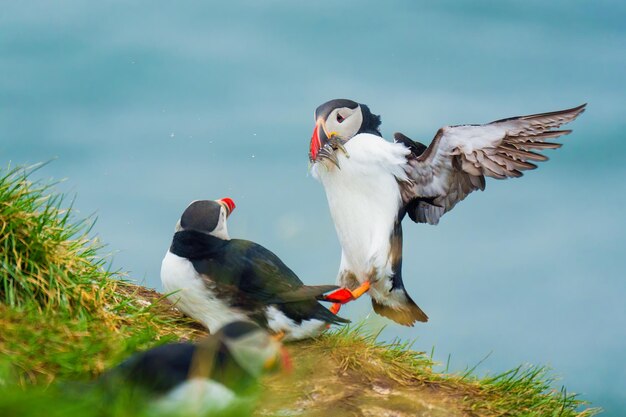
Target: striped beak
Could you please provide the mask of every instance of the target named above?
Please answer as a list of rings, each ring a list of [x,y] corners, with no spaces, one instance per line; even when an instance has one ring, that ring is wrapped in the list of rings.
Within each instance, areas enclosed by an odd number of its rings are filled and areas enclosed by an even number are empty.
[[[227,217],[229,217],[236,207],[236,206],[234,202],[231,198],[223,198],[219,200],[217,200],[221,205],[225,207]]]
[[[323,147],[329,143],[324,122],[323,119],[319,118],[316,123],[312,136],[311,140],[310,145],[309,157],[311,162],[316,162],[319,152]]]

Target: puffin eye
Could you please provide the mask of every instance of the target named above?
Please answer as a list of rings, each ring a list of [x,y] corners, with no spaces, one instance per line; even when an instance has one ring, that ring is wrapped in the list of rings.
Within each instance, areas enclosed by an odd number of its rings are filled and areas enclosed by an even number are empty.
[[[338,113],[337,114],[337,122],[339,123],[341,123],[346,119]]]

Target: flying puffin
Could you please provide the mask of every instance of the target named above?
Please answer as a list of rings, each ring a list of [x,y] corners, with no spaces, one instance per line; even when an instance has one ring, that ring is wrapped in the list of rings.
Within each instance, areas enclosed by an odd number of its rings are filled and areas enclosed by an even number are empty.
[[[315,111],[315,126],[311,140],[309,155],[312,173],[324,186],[331,214],[342,248],[342,256],[337,282],[348,289],[342,290],[344,300],[354,299],[367,292],[371,295],[374,312],[403,325],[412,326],[417,321],[426,322],[428,318],[407,293],[402,280],[402,221],[406,214],[415,222],[436,225],[442,216],[474,190],[485,190],[485,176],[499,179],[522,176],[522,171],[536,168],[535,162],[549,159],[536,151],[559,148],[561,144],[548,141],[572,132],[568,130],[556,130],[562,125],[572,121],[584,111],[586,104],[567,110],[504,119],[481,125],[448,126],[439,129],[428,147],[400,133],[394,133],[394,143],[383,139],[379,129],[381,116],[373,114],[367,106],[351,100],[337,99],[322,104]],[[341,304],[334,304],[330,310],[337,312]]]
[[[246,406],[257,387],[257,380],[262,374],[280,370],[290,370],[290,360],[286,351],[276,339],[254,323],[238,321],[227,324],[216,333],[196,343],[175,343],[163,345],[134,355],[100,377],[97,386],[109,393],[117,394],[121,391],[132,398],[149,400],[155,411],[166,414],[187,415],[191,412],[195,415],[215,414],[239,405]]]
[[[295,273],[290,269],[271,251],[251,241],[229,238],[226,220],[236,206],[230,197],[214,201],[206,200],[194,201],[187,207],[177,224],[172,243],[163,260],[161,270],[161,280],[170,300],[183,312],[201,322],[213,333],[223,325],[234,320],[251,320],[288,340],[297,340],[317,335],[328,325],[350,322],[338,317],[317,301],[325,299],[324,294],[339,287],[333,285],[305,286]]]

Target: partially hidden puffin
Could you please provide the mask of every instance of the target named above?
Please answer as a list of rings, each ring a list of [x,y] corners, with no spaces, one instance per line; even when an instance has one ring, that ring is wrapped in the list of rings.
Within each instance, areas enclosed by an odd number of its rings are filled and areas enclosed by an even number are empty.
[[[351,100],[337,99],[322,104],[315,111],[315,126],[308,151],[312,173],[323,185],[342,250],[342,256],[338,276],[338,284],[346,288],[343,295],[344,300],[354,299],[367,292],[371,297],[374,311],[402,325],[412,326],[417,321],[425,322],[428,318],[407,293],[402,280],[402,221],[406,214],[416,223],[437,224],[442,216],[473,191],[485,189],[485,177],[500,179],[522,176],[522,171],[536,168],[535,162],[549,159],[537,151],[558,148],[562,145],[550,141],[571,131],[557,129],[562,125],[572,121],[584,111],[586,105],[560,111],[502,119],[487,124],[450,126],[439,129],[428,147],[400,133],[394,134],[395,142],[385,141],[380,132],[380,116],[373,114],[367,106]],[[331,309],[337,313],[340,306],[336,304]]]
[[[337,289],[336,285],[307,286],[273,253],[262,246],[250,241],[230,238],[227,229],[227,218],[236,207],[231,198],[194,201],[187,207],[177,224],[172,243],[163,260],[161,270],[161,280],[170,300],[184,313],[204,324],[213,333],[226,323],[235,320],[252,320],[288,341],[316,336],[330,324],[340,324],[350,322],[334,314],[317,301],[326,299],[324,294]]]
[[[148,402],[150,409],[161,415],[212,415],[227,411],[246,409],[253,405],[253,399],[258,387],[257,380],[263,374],[281,370],[289,371],[291,365],[289,357],[279,341],[254,323],[237,321],[227,324],[216,333],[196,343],[178,343],[166,344],[134,355],[101,376],[97,386],[109,393],[127,395],[134,400],[144,400]]]

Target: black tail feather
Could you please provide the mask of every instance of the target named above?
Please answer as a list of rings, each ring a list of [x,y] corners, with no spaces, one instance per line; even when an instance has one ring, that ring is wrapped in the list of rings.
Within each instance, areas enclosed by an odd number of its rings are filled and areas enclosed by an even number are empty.
[[[318,306],[320,307],[316,313],[315,318],[331,324],[345,324],[350,323],[350,320],[341,317],[333,313],[329,310],[321,305]]]

